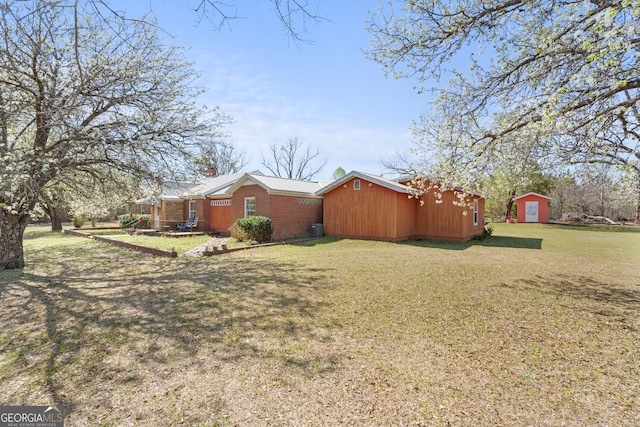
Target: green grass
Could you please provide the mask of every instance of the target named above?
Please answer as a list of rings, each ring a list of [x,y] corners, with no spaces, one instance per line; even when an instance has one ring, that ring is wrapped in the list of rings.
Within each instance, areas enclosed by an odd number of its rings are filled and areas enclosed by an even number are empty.
[[[179,255],[198,246],[209,242],[212,238],[207,235],[203,235],[176,237],[155,236],[137,235],[120,235],[118,236],[110,236],[113,238],[119,240],[160,249],[169,250],[174,249]]]
[[[528,224],[494,224],[494,237],[480,242],[455,243],[420,240],[392,243],[327,238],[309,242],[255,249],[214,257],[155,258],[81,238],[28,228],[25,243],[27,265],[23,272],[0,272],[0,405],[61,403],[70,410],[65,425],[430,425],[606,425],[640,425],[640,227],[586,227]]]

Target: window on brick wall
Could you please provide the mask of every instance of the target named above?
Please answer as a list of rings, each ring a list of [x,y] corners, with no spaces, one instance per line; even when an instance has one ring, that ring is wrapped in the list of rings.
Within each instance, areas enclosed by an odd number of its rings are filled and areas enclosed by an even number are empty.
[[[255,197],[246,197],[244,200],[244,216],[246,217],[255,216],[256,214],[256,204]]]
[[[196,216],[196,201],[194,200],[189,200],[189,214],[188,218],[195,218]]]

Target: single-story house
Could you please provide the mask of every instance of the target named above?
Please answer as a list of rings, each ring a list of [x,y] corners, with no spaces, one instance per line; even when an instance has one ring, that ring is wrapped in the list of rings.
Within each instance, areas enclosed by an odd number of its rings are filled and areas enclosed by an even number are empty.
[[[253,172],[218,175],[210,174],[200,182],[182,189],[176,197],[175,191],[160,196],[151,213],[154,227],[158,229],[174,229],[179,224],[190,218],[198,218],[197,230],[224,234],[228,233],[231,226],[237,219],[249,216],[265,216],[271,218],[274,230],[273,239],[282,239],[310,234],[313,223],[322,223],[322,197],[315,194],[323,185],[319,183],[265,176],[257,170]]]
[[[532,192],[530,192],[523,195],[513,198],[517,205],[517,223],[548,223],[548,205],[551,197]]]
[[[434,189],[418,194],[407,185],[411,178],[395,181],[379,176],[354,171],[330,183],[309,182],[266,176],[258,171],[253,172],[222,175],[210,174],[198,183],[190,185],[175,185],[156,199],[151,207],[152,223],[156,229],[172,229],[189,218],[198,218],[197,230],[225,234],[237,219],[249,216],[266,216],[271,218],[274,229],[273,239],[280,239],[309,235],[313,227],[321,223],[324,235],[395,241],[417,238],[466,241],[484,231],[484,198],[479,195],[465,195],[465,203],[458,203],[461,192],[457,190],[438,191]]]
[[[407,185],[412,180],[408,178],[396,181],[375,175],[354,171],[319,190],[317,194],[323,196],[324,235],[358,238],[398,241],[414,238],[423,238],[460,241],[466,241],[484,232],[484,198],[479,195],[465,195],[465,203],[458,203],[461,192],[457,190],[440,191],[434,188],[425,193],[418,194]]]

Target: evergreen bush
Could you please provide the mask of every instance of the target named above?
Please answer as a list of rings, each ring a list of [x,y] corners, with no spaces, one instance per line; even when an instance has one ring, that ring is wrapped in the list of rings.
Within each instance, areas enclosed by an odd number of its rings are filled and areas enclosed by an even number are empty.
[[[271,241],[273,232],[272,220],[270,218],[262,216],[255,216],[251,217],[241,218],[236,221],[236,223],[249,239],[261,243],[267,242]]]

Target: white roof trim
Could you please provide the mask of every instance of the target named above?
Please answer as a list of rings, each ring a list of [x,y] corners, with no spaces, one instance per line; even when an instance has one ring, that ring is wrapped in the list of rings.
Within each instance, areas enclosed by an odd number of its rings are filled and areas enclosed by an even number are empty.
[[[335,181],[317,191],[315,194],[321,196],[334,189],[342,185],[353,178],[362,179],[400,193],[412,194],[409,186],[390,180],[386,178],[369,174],[356,171],[352,171]]]
[[[532,192],[530,192],[514,198],[513,200],[517,200],[525,197],[533,195],[536,196],[547,199],[547,200],[551,200],[552,198],[549,196],[542,195],[538,193]]]
[[[271,187],[266,183],[261,181],[260,178],[263,175],[255,176],[249,173],[247,173],[241,177],[224,192],[229,196],[233,195],[239,188],[247,184],[251,185],[252,184],[257,185],[265,190],[268,194],[275,195],[291,196],[310,197],[315,197],[316,193],[312,191],[301,191],[281,189],[275,189]],[[282,180],[286,180],[286,178],[270,177],[264,176],[264,178],[268,180],[273,178]],[[295,179],[290,181],[296,181]]]

